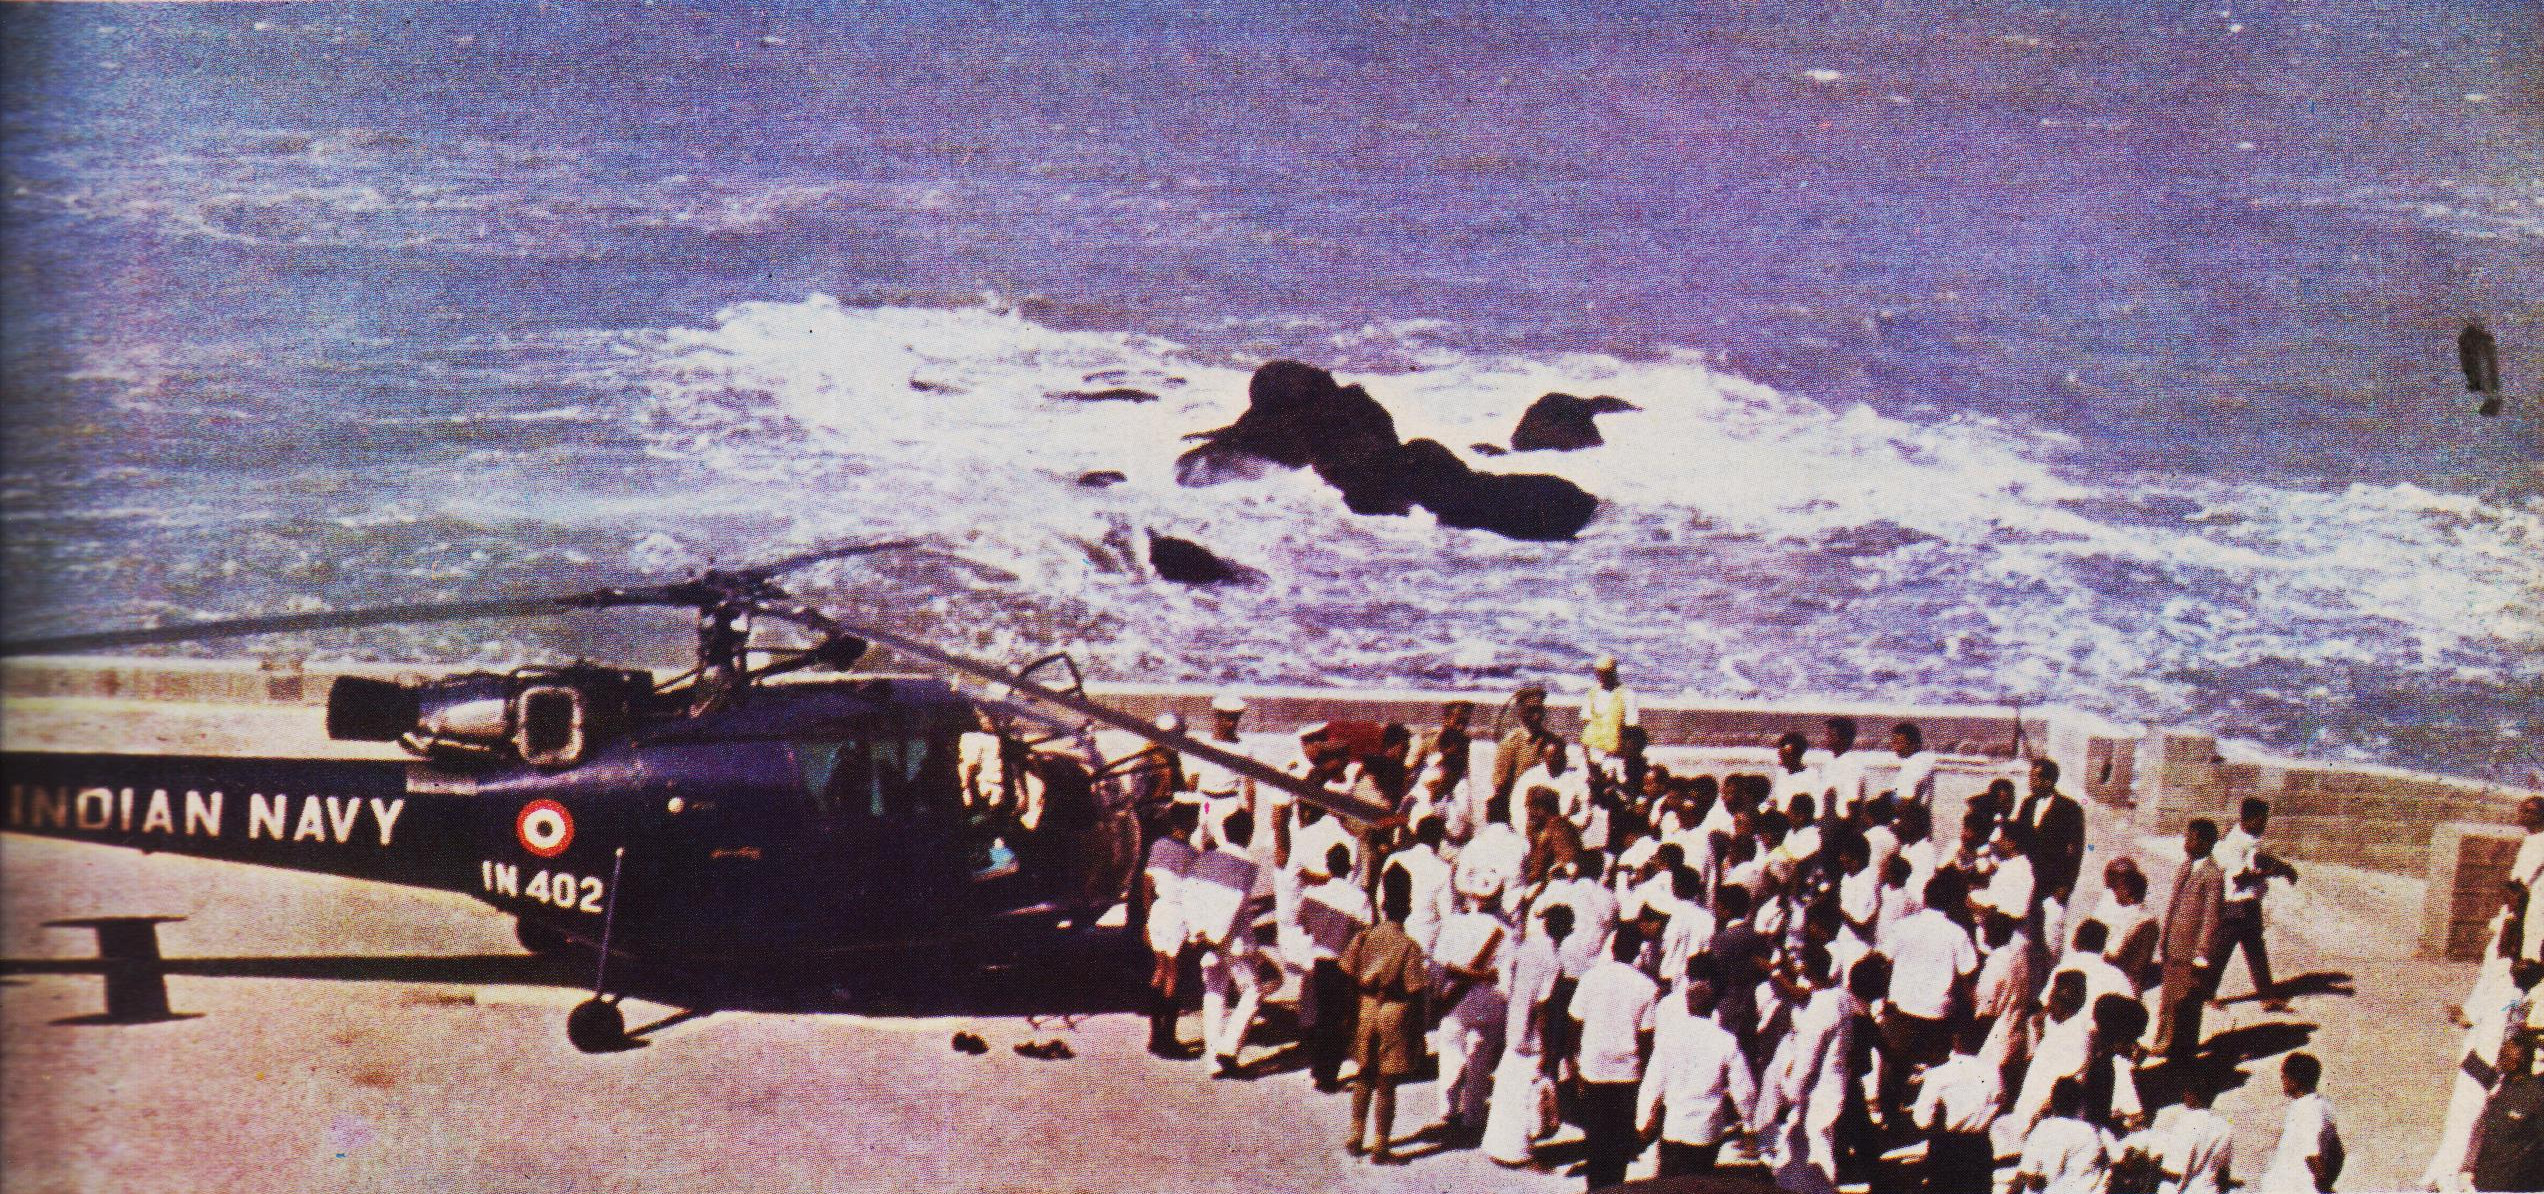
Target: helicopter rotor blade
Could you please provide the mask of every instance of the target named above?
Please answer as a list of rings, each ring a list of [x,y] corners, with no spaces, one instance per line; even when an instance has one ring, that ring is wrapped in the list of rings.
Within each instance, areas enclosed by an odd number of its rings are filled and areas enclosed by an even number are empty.
[[[1153,723],[1099,703],[1031,681],[1011,670],[947,652],[890,631],[826,619],[841,633],[850,634],[976,678],[1002,685],[1045,704],[1065,709],[1186,755],[1201,758],[1247,778],[1278,789],[1355,823],[1366,824],[1390,818],[1395,810],[1331,790],[1205,740],[1157,728]]]
[[[51,655],[127,647],[358,627],[530,616],[617,605],[659,603],[649,599],[619,599],[627,590],[607,590],[573,595],[405,605],[188,623],[179,625],[24,639],[0,643],[0,656]]]
[[[912,539],[826,548],[738,571],[708,574],[691,580],[594,590],[581,593],[388,606],[188,623],[177,625],[0,641],[0,656],[49,655],[275,634],[378,626],[550,615],[579,610],[648,605],[707,608],[739,599],[819,630],[828,630],[827,619],[809,610],[766,605],[771,593],[755,591],[777,573],[827,559],[905,549],[927,550]]]
[[[918,549],[925,550],[919,539],[898,540],[840,545],[812,550],[778,560],[729,571],[728,575],[747,580],[763,580],[819,562],[862,555]]]

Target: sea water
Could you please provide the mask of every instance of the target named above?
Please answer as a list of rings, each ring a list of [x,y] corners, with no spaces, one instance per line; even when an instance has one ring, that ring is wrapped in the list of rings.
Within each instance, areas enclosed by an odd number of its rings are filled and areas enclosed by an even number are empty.
[[[2285,749],[2523,781],[2544,759],[2544,114],[2536,2],[1586,4],[930,1],[711,10],[659,4],[3,5],[5,537],[8,634],[596,586],[859,540],[919,536],[956,555],[826,563],[794,581],[833,609],[999,659],[1070,649],[1099,674],[1154,679],[1494,686],[1577,675],[1608,651],[1646,693],[2069,704],[2129,720],[2195,725]],[[1412,517],[1359,517],[1309,474],[1180,488],[1183,437],[1235,419],[1253,367],[1283,357],[1327,367],[1480,468],[1562,474],[1603,500],[1577,541],[1527,544]],[[672,663],[686,644],[678,616],[619,614],[201,644],[180,651],[491,663],[582,655]],[[1530,401],[1549,391],[1627,398],[1598,449],[1492,457]],[[1253,587],[1178,588],[1145,564],[1148,533],[1183,536],[1266,575]],[[2509,412],[2477,419],[2453,357],[2456,331],[2478,317],[2500,336]]]

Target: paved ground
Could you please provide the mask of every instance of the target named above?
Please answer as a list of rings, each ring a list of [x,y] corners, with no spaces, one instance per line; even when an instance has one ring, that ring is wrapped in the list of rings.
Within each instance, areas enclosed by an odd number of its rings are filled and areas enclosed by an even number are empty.
[[[672,1026],[632,1053],[587,1058],[561,1039],[571,976],[520,954],[506,920],[456,896],[13,836],[0,841],[0,945],[16,973],[0,991],[0,1171],[7,1190],[880,1190],[1575,1189],[1578,1181],[1501,1170],[1466,1152],[1381,1171],[1342,1157],[1342,1100],[1315,1095],[1295,1071],[1248,1083],[1209,1082],[1192,1064],[1156,1063],[1139,1050],[1141,1021],[1121,1013],[1062,1019],[722,1013]],[[2361,921],[2399,906],[2390,880],[2311,867],[2301,898],[2281,901],[2280,966],[2317,991],[2280,1016],[2239,1001],[2210,1019],[2227,1044],[2272,1054],[2300,1044],[2320,1054],[2353,1157],[2344,1190],[2395,1189],[2417,1177],[2439,1114],[2452,1039],[2445,1009],[2470,980],[2469,967],[2397,960],[2405,934]],[[101,914],[186,915],[162,933],[170,957],[190,960],[170,982],[175,1007],[198,1018],[137,1027],[61,1024],[98,1010],[97,977],[28,972],[27,961],[88,954],[87,933],[41,927],[47,918]],[[2257,1176],[2284,1105],[2266,1054],[2245,1065],[2254,1077],[2219,1103],[2236,1120],[2246,1176]],[[1013,1042],[1067,1039],[1078,1058],[1037,1062],[1007,1052]],[[949,1035],[976,1030],[994,1049],[978,1059],[949,1051]],[[1407,1120],[1435,1106],[1428,1087],[1409,1090]],[[2357,995],[2330,994],[2332,974],[2350,975]],[[631,1003],[637,1024],[673,1010]]]
[[[1546,1190],[1578,1188],[1577,1180],[1505,1172],[1467,1152],[1388,1171],[1350,1162],[1340,1151],[1346,1108],[1293,1072],[1250,1082],[1210,1082],[1195,1065],[1155,1062],[1142,1051],[1145,1021],[1124,1013],[1060,1020],[723,1013],[669,1027],[632,1053],[579,1056],[562,1038],[563,1015],[579,992],[492,977],[530,977],[545,968],[520,958],[508,921],[455,896],[11,835],[0,841],[0,948],[12,962],[92,953],[87,932],[42,928],[43,920],[71,915],[172,914],[190,918],[161,930],[169,957],[235,961],[186,966],[225,974],[170,979],[173,1006],[200,1018],[140,1026],[63,1025],[100,1008],[97,977],[17,972],[0,992],[0,1182],[9,1191],[257,1190],[592,1191],[629,1190]],[[1013,1042],[1067,1039],[1078,1058],[1037,1062],[1008,1052]],[[962,1028],[980,1033],[994,1048],[983,1058],[954,1054],[946,1041]],[[1435,1107],[1427,1087],[1407,1098],[1406,1121]],[[672,1011],[631,1003],[633,1023]]]

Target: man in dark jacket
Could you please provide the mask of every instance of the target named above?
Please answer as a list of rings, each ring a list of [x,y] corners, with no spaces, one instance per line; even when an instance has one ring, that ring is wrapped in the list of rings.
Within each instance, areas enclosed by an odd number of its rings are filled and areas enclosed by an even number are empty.
[[[2030,793],[2019,811],[2020,838],[2033,867],[2036,882],[2034,903],[2055,898],[2063,909],[2072,899],[2084,857],[2086,830],[2082,803],[2057,789],[2060,769],[2054,760],[2044,758],[2033,761],[2030,779]]]
[[[2211,856],[2219,836],[2215,822],[2202,817],[2189,822],[2185,835],[2186,861],[2177,875],[2160,932],[2158,955],[2162,971],[2156,1048],[2170,1060],[2186,1061],[2200,1048],[2202,1009],[2214,982],[2216,951],[2222,931],[2224,879],[2222,870]]]
[[[2536,1033],[2513,1034],[2501,1049],[2502,1080],[2489,1099],[2474,1132],[2472,1173],[2474,1189],[2484,1191],[2544,1191],[2544,1075],[2535,1074]]]

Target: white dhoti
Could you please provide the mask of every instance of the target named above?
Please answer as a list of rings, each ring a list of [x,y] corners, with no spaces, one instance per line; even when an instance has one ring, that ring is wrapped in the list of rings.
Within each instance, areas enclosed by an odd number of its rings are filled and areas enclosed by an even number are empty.
[[[1543,1104],[1549,1084],[1540,1071],[1540,1057],[1506,1049],[1494,1071],[1481,1150],[1491,1159],[1509,1165],[1527,1164],[1534,1156],[1534,1141],[1544,1133]]]
[[[1203,986],[1202,1017],[1203,1046],[1211,1057],[1236,1058],[1261,1002],[1262,992],[1255,959],[1250,951],[1211,949],[1203,957],[1201,968]]]

